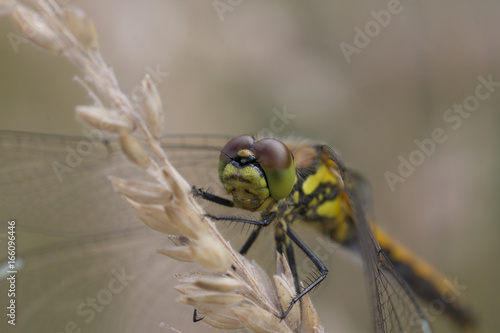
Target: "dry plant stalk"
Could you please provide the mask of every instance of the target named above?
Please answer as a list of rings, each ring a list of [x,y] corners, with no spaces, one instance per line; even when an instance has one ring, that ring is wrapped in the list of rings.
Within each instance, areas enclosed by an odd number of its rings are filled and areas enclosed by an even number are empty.
[[[157,252],[178,260],[198,263],[212,272],[176,274],[181,284],[175,288],[181,293],[179,301],[196,307],[208,325],[224,329],[237,329],[246,327],[256,332],[324,332],[320,321],[307,295],[289,314],[285,320],[278,319],[283,308],[287,308],[295,293],[293,278],[285,258],[278,255],[278,274],[274,276],[274,287],[259,266],[249,261],[231,248],[218,232],[213,222],[206,218],[202,209],[193,198],[190,185],[173,167],[161,147],[159,139],[163,134],[163,112],[159,94],[149,75],[144,78],[141,87],[145,99],[136,105],[121,90],[112,69],[107,66],[98,49],[98,36],[96,27],[83,11],[75,7],[60,7],[55,1],[37,0],[38,12],[13,0],[0,0],[0,13],[10,15],[26,39],[44,50],[64,56],[82,71],[84,79],[78,79],[94,100],[94,105],[76,107],[76,116],[97,130],[118,134],[123,153],[130,161],[153,177],[157,183],[142,182],[109,177],[114,187],[139,214],[139,219],[152,228],[168,235],[174,246],[169,249],[162,249]],[[85,80],[107,101],[107,107],[87,85]],[[148,145],[148,151],[142,144]]]

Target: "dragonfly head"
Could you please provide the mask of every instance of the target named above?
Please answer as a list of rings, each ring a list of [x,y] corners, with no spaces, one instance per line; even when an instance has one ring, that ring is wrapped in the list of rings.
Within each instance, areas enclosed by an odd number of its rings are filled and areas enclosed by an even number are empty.
[[[228,142],[221,152],[219,160],[219,177],[228,194],[232,195],[235,206],[252,211],[263,210],[271,201],[283,199],[291,193],[296,180],[295,164],[292,153],[284,143],[275,139],[266,139],[255,141],[251,136],[243,135],[234,138]]]

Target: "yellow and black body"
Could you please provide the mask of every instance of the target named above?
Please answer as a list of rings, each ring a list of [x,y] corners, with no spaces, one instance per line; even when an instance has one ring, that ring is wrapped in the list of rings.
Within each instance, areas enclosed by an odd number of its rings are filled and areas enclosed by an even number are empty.
[[[376,331],[401,331],[430,332],[431,328],[411,291],[428,302],[446,297],[445,310],[462,326],[472,325],[474,319],[461,294],[445,276],[390,237],[369,219],[363,208],[356,184],[360,183],[360,176],[347,170],[334,152],[324,145],[301,141],[293,141],[287,144],[275,139],[256,140],[250,136],[244,135],[232,139],[221,151],[219,165],[219,178],[232,200],[225,199],[197,190],[200,195],[210,201],[261,213],[261,221],[256,221],[228,216],[212,216],[219,220],[232,220],[257,225],[240,252],[245,254],[258,236],[261,228],[273,224],[278,251],[286,254],[296,275],[292,243],[296,244],[314,263],[321,274],[309,286],[301,290],[296,276],[297,296],[285,312],[283,318],[297,300],[325,278],[328,272],[323,264],[292,230],[294,224],[301,223],[311,224],[330,239],[352,249],[361,250],[370,281],[373,291]],[[398,305],[391,304],[395,296],[404,300]],[[415,318],[400,318],[411,315]],[[409,330],[412,321],[414,326]]]

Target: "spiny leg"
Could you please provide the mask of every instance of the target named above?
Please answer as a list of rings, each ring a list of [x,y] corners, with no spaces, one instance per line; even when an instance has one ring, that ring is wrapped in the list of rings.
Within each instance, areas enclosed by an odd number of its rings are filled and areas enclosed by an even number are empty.
[[[276,213],[269,213],[260,220],[255,220],[237,217],[235,216],[216,216],[207,214],[206,216],[214,220],[220,221],[222,220],[245,223],[259,226],[263,227],[267,226],[273,221],[276,216]]]
[[[234,207],[234,203],[230,200],[210,193],[205,191],[201,189],[199,189],[194,186],[192,188],[193,194],[194,196],[198,196],[206,200],[223,206],[230,207]]]
[[[300,294],[300,287],[297,269],[295,257],[293,248],[293,244],[290,240],[290,238],[285,231],[288,229],[288,225],[280,223],[280,228],[277,228],[275,233],[276,249],[278,253],[283,254],[283,250],[286,252],[286,256],[291,272],[294,284],[296,295]],[[283,307],[281,311],[284,311]]]
[[[242,255],[246,255],[246,254],[257,238],[260,233],[262,226],[256,226],[258,227],[254,230],[253,230],[251,234],[245,242],[239,252]]]
[[[294,256],[293,245],[289,240],[286,245],[286,252],[289,266],[292,274],[292,279],[293,277],[296,293],[299,294],[300,292],[300,286],[298,276],[297,268],[295,258]]]
[[[284,319],[288,314],[292,308],[294,304],[302,298],[306,294],[321,282],[328,274],[328,270],[316,254],[311,250],[307,246],[290,228],[286,228],[286,234],[304,253],[313,263],[320,272],[320,276],[315,279],[312,283],[299,293],[293,298],[287,310],[283,314],[279,319]],[[296,277],[293,277],[297,280],[296,285],[299,283]]]

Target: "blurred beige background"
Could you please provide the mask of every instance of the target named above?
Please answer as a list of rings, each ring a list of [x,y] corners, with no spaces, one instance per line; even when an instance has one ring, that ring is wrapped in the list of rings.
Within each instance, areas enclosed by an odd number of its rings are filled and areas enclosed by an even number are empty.
[[[211,1],[73,1],[94,19],[99,30],[102,54],[114,69],[124,91],[129,91],[141,81],[148,67],[158,68],[170,74],[158,87],[163,98],[168,133],[255,133],[270,126],[277,108],[294,116],[278,135],[293,134],[326,142],[337,149],[349,165],[361,171],[373,185],[377,220],[387,231],[444,272],[467,286],[466,293],[481,320],[481,332],[491,332],[500,328],[498,313],[500,302],[499,234],[500,162],[499,154],[500,90],[493,92],[456,130],[443,120],[446,110],[475,92],[479,75],[500,82],[499,2],[491,1],[474,2],[464,1],[401,1],[400,10],[348,63],[339,46],[343,42],[354,45],[356,27],[362,28],[375,18],[369,12],[387,9],[387,1],[373,1],[353,4],[326,1],[298,2],[243,1],[220,16]],[[81,128],[72,115],[74,106],[91,103],[84,91],[72,78],[78,72],[61,57],[52,56],[23,43],[16,54],[7,37],[16,27],[4,16],[0,21],[0,55],[0,128],[46,133],[79,135]],[[356,332],[357,308],[344,308],[342,297],[349,297],[351,278],[339,279],[341,266],[330,267],[330,276],[314,297],[327,331]],[[383,176],[386,171],[397,173],[399,154],[406,158],[417,148],[413,140],[429,139],[434,128],[442,128],[448,137],[412,174],[392,192]],[[454,326],[445,320],[436,320],[436,332],[454,331]],[[335,284],[345,284],[344,295],[327,293]],[[175,305],[189,321],[191,308]],[[194,331],[189,325],[183,332]]]

